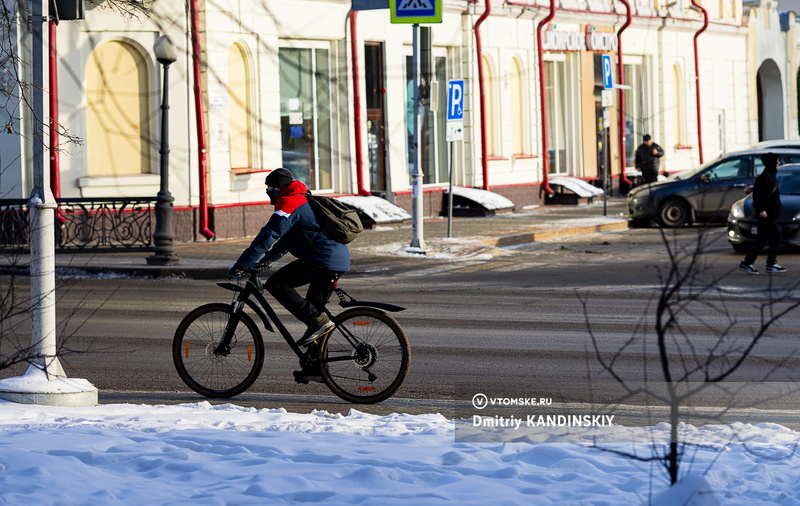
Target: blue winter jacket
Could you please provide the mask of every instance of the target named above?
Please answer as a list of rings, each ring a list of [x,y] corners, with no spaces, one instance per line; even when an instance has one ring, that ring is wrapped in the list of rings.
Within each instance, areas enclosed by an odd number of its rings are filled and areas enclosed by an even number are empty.
[[[348,247],[331,239],[321,232],[319,223],[306,197],[307,188],[301,181],[294,181],[281,190],[274,204],[276,208],[267,223],[240,256],[236,263],[249,270],[263,255],[269,261],[276,260],[288,252],[300,259],[306,260],[320,267],[341,272],[350,271],[350,256]]]

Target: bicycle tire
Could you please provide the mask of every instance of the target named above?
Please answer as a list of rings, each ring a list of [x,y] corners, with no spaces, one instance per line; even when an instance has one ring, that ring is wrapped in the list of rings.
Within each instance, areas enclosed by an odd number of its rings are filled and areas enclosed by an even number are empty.
[[[332,392],[342,399],[352,403],[367,404],[380,402],[392,396],[404,382],[409,372],[411,357],[411,352],[407,336],[398,322],[392,317],[380,310],[369,308],[354,308],[337,315],[334,320],[336,326],[334,330],[320,339],[318,358],[323,379]],[[355,348],[345,337],[345,332],[349,332],[362,345],[360,349]]]
[[[221,398],[232,397],[246,391],[256,380],[262,370],[265,351],[262,337],[256,325],[250,316],[244,313],[237,313],[238,322],[229,353],[222,355],[214,352],[222,337],[229,320],[233,316],[231,305],[222,303],[212,303],[194,309],[181,321],[174,336],[172,349],[173,361],[179,376],[190,389],[206,397]]]

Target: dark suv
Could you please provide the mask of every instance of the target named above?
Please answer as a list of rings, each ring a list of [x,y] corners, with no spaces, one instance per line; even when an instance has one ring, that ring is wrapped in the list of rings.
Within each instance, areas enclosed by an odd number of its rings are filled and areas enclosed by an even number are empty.
[[[679,227],[695,222],[725,222],[731,205],[744,197],[746,188],[754,183],[756,176],[764,170],[760,157],[763,153],[772,152],[779,154],[781,163],[800,163],[800,149],[762,148],[728,153],[695,169],[676,174],[668,180],[636,187],[629,192],[627,200],[630,217],[634,224],[640,225],[649,224],[650,220],[655,220],[663,227]]]

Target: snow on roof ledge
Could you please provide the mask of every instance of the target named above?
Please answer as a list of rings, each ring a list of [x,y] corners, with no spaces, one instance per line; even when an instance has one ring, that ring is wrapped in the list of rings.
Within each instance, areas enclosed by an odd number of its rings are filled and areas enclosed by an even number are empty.
[[[402,208],[376,196],[345,196],[343,197],[338,197],[339,200],[356,208],[370,218],[377,224],[393,223],[411,220],[412,216]]]
[[[583,197],[587,198],[599,196],[604,194],[603,190],[592,185],[581,179],[570,177],[554,177],[549,179],[549,184],[560,186],[575,193],[579,197]]]
[[[480,189],[454,186],[452,189],[453,195],[470,200],[488,210],[494,210],[509,209],[514,207],[514,203],[510,200],[498,194],[488,191]]]

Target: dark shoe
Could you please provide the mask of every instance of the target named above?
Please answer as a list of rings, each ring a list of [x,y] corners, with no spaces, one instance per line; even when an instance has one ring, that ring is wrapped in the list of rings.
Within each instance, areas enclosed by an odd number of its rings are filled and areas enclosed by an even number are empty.
[[[317,371],[312,371],[304,369],[300,371],[293,371],[294,378],[297,383],[303,384],[307,384],[311,381],[320,383],[324,382],[322,378],[321,372]]]
[[[311,321],[308,326],[308,329],[301,339],[296,343],[300,346],[307,346],[315,341],[330,331],[335,325],[327,316],[327,315],[323,313]]]
[[[744,272],[750,274],[757,274],[760,272],[751,264],[746,264],[743,262],[739,264],[739,269]]]
[[[765,269],[767,273],[783,273],[787,272],[787,270],[777,263],[771,265],[767,265]]]

